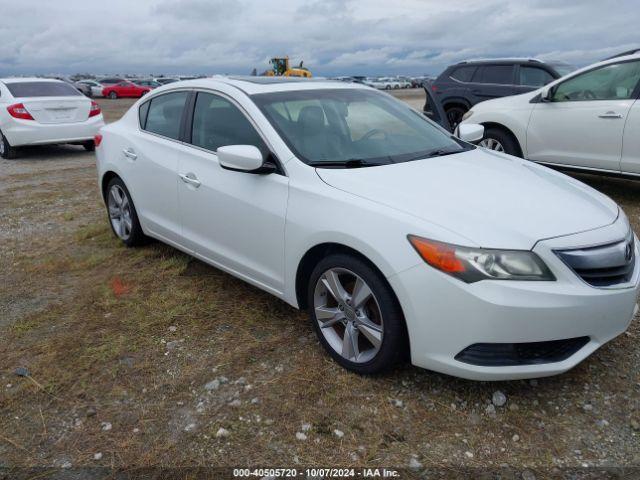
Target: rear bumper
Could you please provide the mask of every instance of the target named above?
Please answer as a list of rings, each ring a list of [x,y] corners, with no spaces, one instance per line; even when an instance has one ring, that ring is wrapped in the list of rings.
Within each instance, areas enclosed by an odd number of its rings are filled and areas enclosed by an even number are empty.
[[[91,118],[84,122],[55,124],[43,124],[30,120],[13,120],[8,124],[3,127],[2,132],[12,146],[18,146],[48,144],[81,142],[83,141],[92,140],[94,136],[104,124],[103,116],[101,114]]]
[[[598,348],[625,331],[638,310],[636,302],[640,285],[640,266],[638,246],[636,241],[636,260],[631,281],[622,288],[595,288],[585,283],[565,265],[553,252],[555,248],[594,243],[599,238],[623,238],[625,231],[621,222],[592,232],[541,242],[534,248],[556,275],[557,282],[488,281],[466,284],[422,264],[388,278],[398,297],[404,312],[410,339],[412,363],[421,367],[460,377],[477,380],[503,380],[549,376],[567,371],[586,358]],[[525,365],[512,363],[499,366],[476,365],[455,357],[470,346],[481,344],[522,344],[581,338],[588,337],[586,341],[560,360]]]

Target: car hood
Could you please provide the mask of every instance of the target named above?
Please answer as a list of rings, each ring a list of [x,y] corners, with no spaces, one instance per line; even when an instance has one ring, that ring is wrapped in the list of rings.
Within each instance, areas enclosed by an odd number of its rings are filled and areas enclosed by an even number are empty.
[[[333,187],[408,214],[430,223],[439,225],[464,237],[477,246],[489,248],[530,249],[540,240],[594,229],[614,223],[618,215],[618,207],[612,200],[577,180],[531,162],[507,155],[479,148],[462,153],[403,163],[354,169],[336,169],[320,168],[316,170],[323,181]]]

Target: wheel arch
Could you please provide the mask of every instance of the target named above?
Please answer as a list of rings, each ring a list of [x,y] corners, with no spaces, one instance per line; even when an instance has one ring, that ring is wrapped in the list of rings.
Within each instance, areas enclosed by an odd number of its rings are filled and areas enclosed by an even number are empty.
[[[312,247],[307,250],[298,263],[295,278],[295,294],[299,309],[308,309],[306,292],[312,271],[320,260],[325,257],[332,254],[341,253],[355,256],[369,265],[375,271],[376,271],[393,292],[393,288],[390,285],[381,269],[368,257],[356,249],[341,243],[329,242],[323,242]],[[397,294],[393,293],[397,301]]]
[[[444,110],[446,110],[451,107],[460,106],[468,110],[472,107],[471,102],[461,97],[451,97],[442,101],[442,105]]]
[[[496,122],[479,122],[487,129],[491,129],[489,128],[501,130],[510,136],[514,140],[519,151],[519,156],[524,159],[524,155],[523,142],[518,137],[511,129],[504,125],[500,123]]]
[[[107,170],[102,176],[100,184],[100,189],[102,196],[103,201],[106,202],[107,192],[107,188],[110,181],[114,178],[120,178],[124,182],[123,178],[112,170]]]

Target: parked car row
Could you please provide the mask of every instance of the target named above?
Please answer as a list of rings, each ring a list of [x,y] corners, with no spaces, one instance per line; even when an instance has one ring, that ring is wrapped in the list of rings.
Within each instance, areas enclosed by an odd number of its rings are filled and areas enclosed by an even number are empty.
[[[469,123],[485,125],[485,133],[481,146],[551,166],[611,174],[640,175],[640,52],[629,55],[617,56],[573,72],[527,93],[487,101],[477,104],[463,115],[461,124]]]
[[[458,63],[447,68],[433,81],[426,84],[424,88],[430,88],[442,105],[447,115],[448,120],[453,129],[461,121],[464,114],[476,104],[485,100],[531,91],[575,70],[571,65],[560,62],[547,62],[530,58],[504,58],[502,59],[483,59],[464,61]],[[427,111],[431,108],[426,104],[424,110]]]

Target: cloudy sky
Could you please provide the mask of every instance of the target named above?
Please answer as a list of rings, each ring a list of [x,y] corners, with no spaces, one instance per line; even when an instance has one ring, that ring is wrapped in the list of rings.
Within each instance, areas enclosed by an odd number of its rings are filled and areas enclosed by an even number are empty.
[[[43,73],[225,73],[248,74],[254,67],[261,71],[266,69],[269,56],[287,54],[296,62],[301,59],[317,75],[359,74],[438,73],[446,65],[465,58],[496,56],[533,56],[583,65],[624,50],[640,46],[638,31],[639,0],[596,1],[582,0],[264,0],[0,0],[0,75]]]

